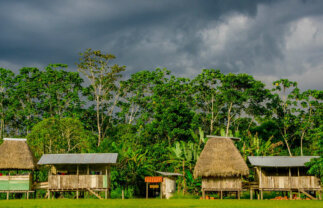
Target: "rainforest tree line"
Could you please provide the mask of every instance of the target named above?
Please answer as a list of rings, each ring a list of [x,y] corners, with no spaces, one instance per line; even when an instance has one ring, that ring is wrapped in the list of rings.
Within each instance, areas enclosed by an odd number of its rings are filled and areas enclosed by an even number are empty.
[[[322,137],[323,127],[323,90],[303,90],[298,88],[297,83],[284,79],[276,80],[270,87],[248,74],[223,74],[220,70],[206,69],[193,78],[175,76],[168,69],[145,70],[132,74],[128,79],[121,77],[126,68],[113,63],[115,56],[111,54],[105,54],[100,51],[88,49],[80,55],[80,59],[77,65],[78,72],[70,72],[66,64],[50,64],[44,69],[24,67],[16,74],[9,69],[0,68],[0,137],[27,137],[30,146],[38,159],[45,153],[119,152],[118,164],[112,174],[113,188],[117,195],[121,189],[125,190],[128,197],[143,195],[144,189],[144,176],[151,175],[156,170],[184,173],[184,177],[177,180],[181,191],[194,194],[199,192],[200,181],[191,177],[195,163],[207,139],[206,135],[236,136],[242,138],[236,144],[245,159],[250,155],[322,155],[323,141]],[[322,158],[309,164],[313,173],[322,176],[323,165]],[[46,178],[46,171],[43,170],[39,180]]]

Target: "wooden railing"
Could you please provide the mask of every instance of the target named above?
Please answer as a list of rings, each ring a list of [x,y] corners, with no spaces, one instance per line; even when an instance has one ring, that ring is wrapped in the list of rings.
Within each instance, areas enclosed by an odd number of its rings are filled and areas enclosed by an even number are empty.
[[[278,189],[320,189],[320,185],[319,180],[317,177],[313,176],[290,176],[292,177],[286,176],[262,176],[261,181],[259,185],[259,188]]]
[[[48,188],[51,189],[58,189],[56,190],[63,189],[88,189],[86,188],[96,189],[107,188],[108,186],[107,176],[105,175],[50,175],[48,178]]]

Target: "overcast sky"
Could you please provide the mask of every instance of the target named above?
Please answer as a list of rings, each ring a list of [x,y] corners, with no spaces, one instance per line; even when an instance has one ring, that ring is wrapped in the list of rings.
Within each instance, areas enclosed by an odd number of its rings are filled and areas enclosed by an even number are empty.
[[[117,58],[116,63],[127,66],[126,75],[142,70],[152,70],[158,67],[166,67],[178,76],[192,77],[201,72],[202,68],[216,68],[225,73],[248,73],[267,83],[280,78],[287,78],[298,82],[300,87],[304,89],[323,89],[323,1],[317,0],[279,0],[275,1],[235,0],[161,0],[133,0],[103,1],[94,0],[16,1],[0,1],[0,67],[11,69],[16,72],[23,66],[34,66],[42,68],[50,63],[67,63],[70,70],[76,70],[75,64],[78,60],[78,54],[88,48],[99,49],[105,52],[115,54]]]

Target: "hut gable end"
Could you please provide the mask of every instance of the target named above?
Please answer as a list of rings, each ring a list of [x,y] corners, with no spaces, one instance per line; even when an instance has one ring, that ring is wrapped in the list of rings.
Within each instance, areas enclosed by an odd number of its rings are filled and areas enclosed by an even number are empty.
[[[7,169],[5,170],[14,169],[19,169],[32,170],[36,168],[36,164],[37,164],[36,160],[25,139],[4,139],[4,142],[1,144],[0,149],[0,157],[1,155],[0,164],[0,169]]]
[[[248,175],[249,173],[248,167],[237,148],[235,146],[233,142],[230,138],[222,138],[210,138],[201,153],[194,170],[194,176],[195,178],[200,176],[205,177],[228,177],[235,176]]]

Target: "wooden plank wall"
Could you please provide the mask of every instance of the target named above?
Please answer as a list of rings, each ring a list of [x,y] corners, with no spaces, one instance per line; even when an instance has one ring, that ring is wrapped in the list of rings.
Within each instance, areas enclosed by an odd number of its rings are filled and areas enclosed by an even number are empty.
[[[288,176],[264,176],[263,174],[261,182],[259,185],[259,188],[278,189],[290,189],[288,188],[296,189],[300,188],[301,189],[312,189],[310,188],[316,189],[320,189],[320,185],[318,180],[317,177],[313,176],[292,176],[291,175],[290,180]]]
[[[206,178],[202,178],[202,188],[205,189],[213,189],[226,190],[224,189],[231,190],[238,190],[242,189],[242,185],[241,178],[235,177],[227,177],[223,178],[215,177],[210,177]]]
[[[31,174],[27,175],[23,175],[7,176],[0,176],[0,190],[3,191],[26,191],[31,190],[31,183],[32,178]]]
[[[48,179],[48,188],[51,189],[78,189],[83,188],[81,189],[90,188],[94,189],[99,188],[105,188],[108,186],[105,186],[104,181],[104,177],[106,177],[106,175],[78,175],[80,176],[74,175],[50,175]]]

